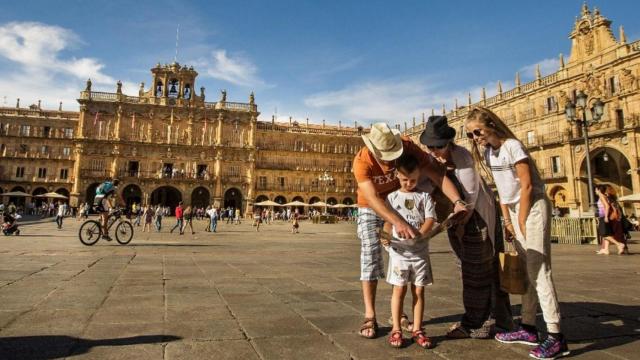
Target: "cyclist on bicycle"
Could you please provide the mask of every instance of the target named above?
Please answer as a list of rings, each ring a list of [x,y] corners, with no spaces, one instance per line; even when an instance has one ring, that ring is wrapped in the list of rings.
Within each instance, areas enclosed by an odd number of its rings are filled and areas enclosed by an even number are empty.
[[[111,239],[108,234],[107,223],[109,214],[114,205],[113,202],[115,196],[117,192],[117,187],[119,184],[119,179],[115,179],[111,180],[107,180],[97,187],[93,205],[100,214],[103,234],[102,233],[102,238],[110,241]]]

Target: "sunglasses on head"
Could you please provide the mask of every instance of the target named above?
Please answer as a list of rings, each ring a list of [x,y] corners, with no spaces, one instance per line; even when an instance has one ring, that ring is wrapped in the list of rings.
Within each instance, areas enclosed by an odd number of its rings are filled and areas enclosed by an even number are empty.
[[[446,145],[437,145],[439,146],[432,145],[428,145],[427,148],[432,149],[430,150],[437,149],[441,149],[446,148],[448,144],[444,144]]]
[[[484,134],[483,130],[479,129],[475,129],[471,132],[467,132],[466,135],[469,139],[473,139],[475,135],[475,137],[479,137],[483,135]]]

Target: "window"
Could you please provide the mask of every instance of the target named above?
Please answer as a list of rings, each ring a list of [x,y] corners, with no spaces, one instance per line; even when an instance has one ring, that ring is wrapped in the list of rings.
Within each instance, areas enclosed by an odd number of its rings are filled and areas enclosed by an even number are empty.
[[[267,187],[267,177],[265,176],[259,176],[258,181],[258,185],[260,189],[266,189]]]
[[[29,150],[29,149],[28,145],[24,144],[19,145],[20,153],[24,153],[23,154],[28,152]]]
[[[46,145],[42,145],[40,148],[40,153],[43,154],[48,154],[49,152],[49,147]]]
[[[556,101],[554,96],[552,96],[547,98],[547,102],[546,103],[547,107],[547,111],[548,113],[557,111],[557,106]]]
[[[284,187],[285,185],[285,177],[278,177],[278,184],[280,187]]]
[[[60,169],[60,178],[61,180],[65,180],[68,179],[68,169],[64,168],[65,169]]]
[[[64,137],[67,138],[73,138],[73,128],[64,128]]]
[[[557,174],[561,172],[561,161],[559,156],[553,156],[551,159],[552,170],[553,174]]]
[[[294,151],[304,151],[303,141],[301,140],[296,140],[294,146]]]
[[[611,91],[612,94],[615,94],[617,91],[617,82],[615,77],[610,77],[608,80],[609,87]]]
[[[624,126],[624,113],[622,109],[616,109],[616,122],[617,124],[619,129],[622,129]]]
[[[46,126],[44,127],[43,128],[43,137],[48,137],[46,138],[50,137],[51,129],[50,127]]]
[[[22,136],[29,136],[30,134],[30,126],[28,125],[21,125],[20,127],[20,131],[19,135]]]
[[[465,128],[464,130],[464,125],[461,125],[459,129],[458,136],[459,139],[461,139],[465,137],[466,135]]]
[[[528,131],[527,134],[527,144],[532,145],[530,144],[535,144],[535,132],[533,131]]]
[[[70,156],[71,148],[69,147],[64,147],[62,150],[63,157],[64,156]]]
[[[25,171],[25,167],[17,167],[16,170],[16,178],[23,178],[24,176]]]
[[[38,168],[38,178],[44,178],[46,177],[47,169],[45,168]]]

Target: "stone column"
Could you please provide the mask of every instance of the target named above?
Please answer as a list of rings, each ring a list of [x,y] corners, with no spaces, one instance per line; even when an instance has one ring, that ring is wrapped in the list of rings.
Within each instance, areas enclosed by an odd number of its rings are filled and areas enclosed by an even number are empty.
[[[251,115],[250,121],[250,125],[249,140],[248,138],[249,144],[251,147],[255,146],[255,141],[256,123],[257,125],[256,117],[253,115]]]
[[[216,140],[216,145],[221,145],[222,143],[222,136],[223,120],[224,118],[222,113],[221,111],[218,115],[217,121]]]
[[[86,136],[84,136],[84,131],[86,118],[87,106],[85,105],[81,105],[80,108],[79,118],[76,132],[78,139],[82,139]]]
[[[122,116],[123,112],[122,107],[123,106],[119,105],[117,110],[116,113],[115,135],[115,140],[118,141],[121,139],[120,129],[121,129]]]
[[[83,160],[83,144],[78,144],[74,151],[75,155],[73,171],[73,181],[72,190],[70,194],[70,206],[79,206],[80,191],[81,169],[81,164]]]
[[[214,197],[214,201],[219,201],[223,206],[222,202],[222,187],[221,170],[221,166],[222,154],[220,150],[216,153],[214,169],[215,182]]]
[[[188,135],[188,142],[187,140],[188,145],[193,145],[193,123],[194,115],[192,111],[191,111],[188,116],[188,127],[187,131]]]

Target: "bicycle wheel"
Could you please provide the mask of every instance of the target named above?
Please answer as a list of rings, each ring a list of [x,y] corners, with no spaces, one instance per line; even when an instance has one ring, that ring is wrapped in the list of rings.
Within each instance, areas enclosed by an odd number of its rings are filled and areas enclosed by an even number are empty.
[[[90,246],[96,243],[100,239],[101,235],[101,226],[99,222],[93,220],[89,220],[84,222],[81,226],[79,230],[79,238],[81,242],[85,245]]]
[[[121,221],[117,226],[115,230],[116,239],[120,244],[125,245],[129,243],[132,239],[133,235],[133,227],[130,222],[125,221]]]

